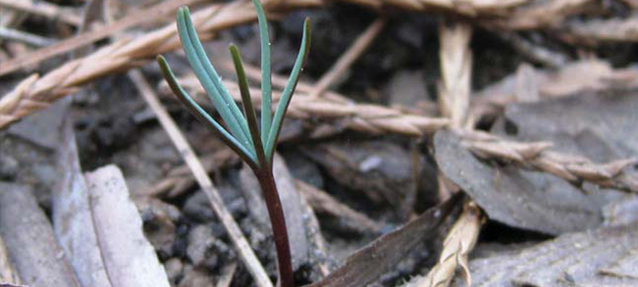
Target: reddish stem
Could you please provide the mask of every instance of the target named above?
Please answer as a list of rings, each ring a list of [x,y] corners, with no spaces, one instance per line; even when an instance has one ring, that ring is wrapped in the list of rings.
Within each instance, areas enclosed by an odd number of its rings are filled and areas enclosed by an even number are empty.
[[[279,276],[279,287],[294,287],[293,272],[290,248],[283,208],[279,196],[271,166],[264,166],[253,170],[258,180],[263,193],[270,219],[277,253]]]

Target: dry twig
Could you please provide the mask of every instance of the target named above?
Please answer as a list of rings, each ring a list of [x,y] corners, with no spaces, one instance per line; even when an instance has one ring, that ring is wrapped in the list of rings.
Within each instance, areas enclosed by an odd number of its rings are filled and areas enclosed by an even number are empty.
[[[572,183],[579,184],[583,182],[590,182],[604,188],[613,188],[633,192],[638,192],[638,179],[624,172],[625,168],[636,163],[637,159],[624,159],[602,164],[597,164],[586,158],[546,150],[553,145],[549,142],[538,142],[524,143],[509,141],[487,133],[475,131],[471,132],[465,131],[457,131],[464,139],[463,144],[477,156],[484,159],[497,159],[515,163],[522,167],[547,172],[564,179]]]
[[[160,123],[167,133],[175,145],[180,154],[191,170],[203,191],[207,196],[216,214],[225,228],[237,249],[239,255],[246,267],[254,278],[256,284],[261,287],[271,287],[273,286],[265,270],[257,258],[243,234],[241,230],[224,204],[222,199],[209,176],[207,174],[203,165],[188,142],[183,134],[159,101],[156,95],[139,70],[132,70],[129,75],[140,92],[141,95],[157,116]]]

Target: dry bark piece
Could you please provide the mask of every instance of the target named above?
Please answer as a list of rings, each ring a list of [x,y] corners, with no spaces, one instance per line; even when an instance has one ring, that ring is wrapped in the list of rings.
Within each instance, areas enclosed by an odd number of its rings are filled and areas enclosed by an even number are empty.
[[[470,151],[463,147],[462,138],[451,131],[439,131],[435,136],[436,160],[443,174],[458,185],[474,199],[486,212],[491,219],[513,226],[537,231],[549,234],[557,234],[588,229],[596,227],[602,222],[601,210],[603,206],[618,199],[622,195],[618,192],[610,191],[585,193],[562,179],[542,173],[526,171],[510,166],[489,165],[478,160]]]
[[[458,194],[449,200],[428,210],[414,220],[392,232],[385,235],[372,242],[348,257],[343,266],[333,272],[321,281],[305,286],[308,287],[355,287],[366,286],[378,278],[401,260],[410,251],[419,243],[433,236],[435,232],[445,218],[453,211],[455,206],[459,203],[462,196]]]
[[[142,229],[142,221],[137,209],[131,199],[122,173],[116,166],[110,165],[86,174],[85,178],[89,189],[92,215],[99,246],[103,257],[105,267],[111,283],[115,286],[129,287],[138,286],[170,286],[164,269],[158,260],[154,249],[144,236]]]
[[[522,286],[554,286],[558,287],[577,286],[638,286],[638,272],[636,258],[638,251],[638,221],[629,225],[602,228],[592,231],[566,234],[552,240],[514,252],[507,251],[502,254],[493,255],[486,258],[471,260],[470,265],[473,278],[473,286],[507,287]],[[451,286],[467,286],[461,282],[457,282]]]
[[[0,182],[0,233],[5,241],[9,257],[22,279],[22,282],[34,287],[76,287],[80,286],[71,266],[68,262],[64,252],[57,243],[53,230],[45,214],[38,205],[30,189],[26,186]]]

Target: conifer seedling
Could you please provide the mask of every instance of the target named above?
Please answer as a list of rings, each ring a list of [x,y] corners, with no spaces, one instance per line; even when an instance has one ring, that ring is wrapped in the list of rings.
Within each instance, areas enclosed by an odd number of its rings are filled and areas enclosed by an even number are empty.
[[[209,127],[220,139],[243,159],[249,166],[257,177],[265,199],[273,231],[276,248],[279,274],[279,287],[294,287],[293,274],[288,236],[283,211],[273,173],[272,163],[276,145],[285,114],[293,94],[309,48],[310,20],[305,19],[301,46],[287,84],[283,91],[274,114],[272,114],[272,99],[270,45],[266,18],[263,8],[258,0],[252,0],[256,8],[259,26],[261,50],[261,87],[262,95],[260,124],[251,99],[247,78],[245,74],[240,53],[237,47],[231,44],[229,48],[235,67],[243,105],[243,114],[222,82],[220,77],[206,55],[192,22],[188,8],[183,7],[178,10],[177,19],[178,34],[189,63],[213,105],[228,128],[225,128],[210,115],[181,87],[164,57],[160,55],[157,59],[164,77],[175,94],[194,116]]]

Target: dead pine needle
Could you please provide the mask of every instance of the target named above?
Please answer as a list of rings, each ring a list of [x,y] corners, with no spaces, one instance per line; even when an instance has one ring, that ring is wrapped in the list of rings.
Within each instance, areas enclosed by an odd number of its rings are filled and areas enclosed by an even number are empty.
[[[472,55],[469,47],[469,43],[472,33],[472,27],[466,24],[461,23],[457,23],[450,25],[443,23],[440,29],[440,50],[439,55],[441,66],[442,79],[438,86],[440,109],[443,116],[451,119],[453,127],[460,128],[467,125],[467,112],[469,108],[470,98]]]
[[[430,271],[426,277],[418,281],[414,286],[417,287],[447,287],[456,274],[456,270],[460,268],[460,274],[466,282],[467,286],[471,286],[471,275],[468,266],[468,256],[475,244],[479,235],[481,226],[485,218],[481,210],[473,201],[469,201],[465,205],[462,213],[448,234],[443,244],[443,248],[438,263]]]
[[[342,77],[349,67],[363,54],[385,26],[386,20],[381,18],[374,21],[355,41],[330,69],[323,75],[309,94],[312,97],[317,97],[322,95],[338,78]]]

